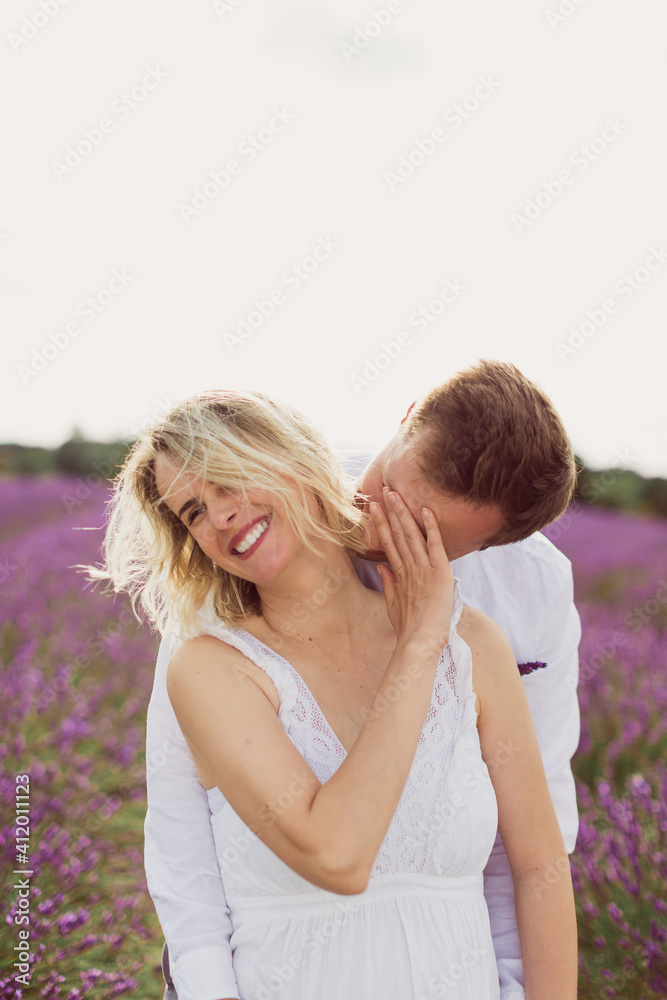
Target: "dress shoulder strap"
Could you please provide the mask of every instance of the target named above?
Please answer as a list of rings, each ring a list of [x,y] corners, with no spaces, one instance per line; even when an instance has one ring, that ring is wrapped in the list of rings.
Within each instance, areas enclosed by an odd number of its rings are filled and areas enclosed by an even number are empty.
[[[463,603],[461,593],[460,579],[454,575],[453,579],[454,583],[454,588],[452,612],[450,624],[451,629],[454,630],[461,616],[463,608]]]
[[[472,650],[459,634],[457,628],[464,607],[461,593],[460,580],[454,576],[454,592],[453,605],[448,646],[452,659],[452,663],[455,670],[457,691],[463,698],[465,705],[465,716],[466,724],[476,724],[475,696],[473,689]]]

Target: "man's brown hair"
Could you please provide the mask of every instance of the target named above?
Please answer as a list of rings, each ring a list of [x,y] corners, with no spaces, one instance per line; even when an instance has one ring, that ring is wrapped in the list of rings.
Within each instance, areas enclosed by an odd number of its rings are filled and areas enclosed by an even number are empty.
[[[475,505],[496,504],[504,516],[504,526],[480,548],[485,548],[522,540],[557,519],[569,504],[575,487],[577,471],[571,444],[559,416],[548,397],[512,364],[482,360],[433,390],[415,406],[404,425],[405,438],[413,440],[418,461],[427,481],[447,494]]]

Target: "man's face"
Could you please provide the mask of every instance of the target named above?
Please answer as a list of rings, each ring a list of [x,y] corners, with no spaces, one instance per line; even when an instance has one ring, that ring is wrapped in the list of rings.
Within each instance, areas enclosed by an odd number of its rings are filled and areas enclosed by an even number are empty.
[[[495,504],[476,507],[462,499],[453,497],[431,485],[422,474],[417,458],[413,438],[406,442],[400,432],[368,465],[361,476],[358,490],[383,505],[383,486],[387,486],[401,495],[424,535],[426,534],[421,510],[423,506],[429,507],[435,514],[447,555],[450,561],[478,549],[503,526],[503,517]],[[385,560],[375,527],[370,519],[367,531],[368,559]]]

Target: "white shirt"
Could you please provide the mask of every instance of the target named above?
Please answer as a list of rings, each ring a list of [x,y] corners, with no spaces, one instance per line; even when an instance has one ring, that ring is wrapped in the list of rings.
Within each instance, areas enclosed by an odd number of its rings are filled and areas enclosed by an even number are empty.
[[[147,767],[148,809],[145,827],[145,864],[149,891],[152,896],[169,950],[171,970],[179,1000],[218,1000],[239,995],[233,968],[230,938],[233,930],[219,872],[208,801],[165,690],[168,660],[179,640],[165,636],[160,647],[147,723]],[[576,796],[570,761],[579,741],[580,723],[577,696],[580,620],[573,603],[571,562],[538,532],[525,541],[470,554],[452,563],[453,573],[460,579],[464,604],[484,610],[503,627],[519,664],[546,662],[523,679],[553,801],[568,852],[574,849],[578,827]],[[499,836],[485,871],[485,889],[500,979],[502,1000],[521,1000],[525,997],[511,871]],[[359,559],[356,569],[365,584],[380,589],[375,565]]]

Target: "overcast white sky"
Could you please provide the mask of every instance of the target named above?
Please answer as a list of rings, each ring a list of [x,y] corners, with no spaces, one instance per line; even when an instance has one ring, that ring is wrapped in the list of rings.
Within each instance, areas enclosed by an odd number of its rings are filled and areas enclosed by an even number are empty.
[[[57,446],[77,424],[91,438],[128,437],[153,413],[200,388],[226,387],[259,389],[296,405],[316,421],[334,445],[374,449],[388,437],[412,400],[481,356],[512,361],[552,395],[580,455],[592,466],[624,465],[650,475],[667,475],[664,397],[667,233],[665,116],[667,11],[662,0],[521,0],[451,5],[429,0],[360,3],[349,0],[200,0],[196,1],[4,0],[1,18],[2,64],[3,207],[0,213],[0,286],[5,336],[0,439]]]

